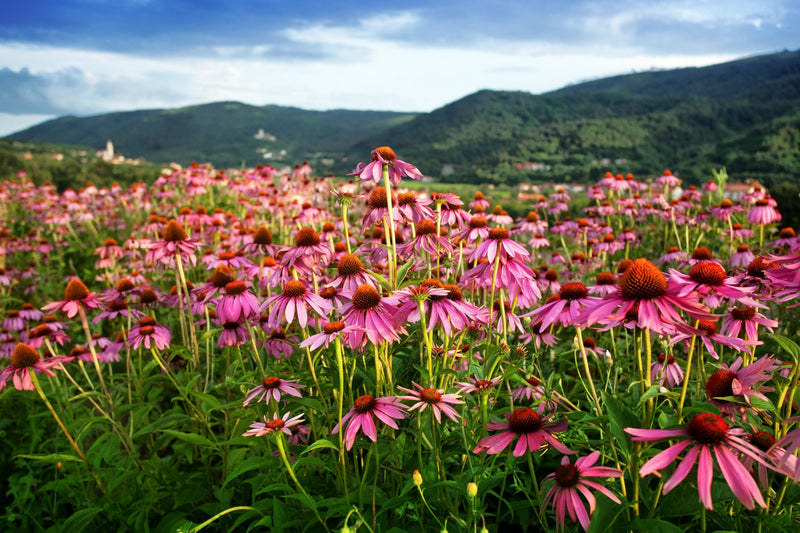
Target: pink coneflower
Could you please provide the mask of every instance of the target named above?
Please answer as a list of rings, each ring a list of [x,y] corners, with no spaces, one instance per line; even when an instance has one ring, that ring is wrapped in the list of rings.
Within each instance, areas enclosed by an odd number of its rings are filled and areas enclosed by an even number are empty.
[[[127,302],[123,299],[108,302],[106,309],[92,320],[93,325],[105,320],[112,320],[118,317],[138,319],[145,315],[144,313],[136,309],[129,308]]]
[[[64,301],[59,301],[50,303],[41,308],[47,312],[59,310],[65,313],[69,319],[73,318],[78,314],[81,307],[85,309],[93,309],[100,308],[101,304],[95,292],[90,293],[87,287],[79,279],[75,278],[70,280],[65,290]]]
[[[589,294],[596,295],[604,297],[612,293],[616,290],[617,282],[616,276],[610,272],[601,272],[597,274],[595,281],[595,285],[588,287]]]
[[[246,323],[242,320],[234,321],[221,322],[222,330],[218,339],[217,347],[241,346],[250,340],[249,332]]]
[[[248,254],[258,254],[272,256],[275,254],[280,247],[273,245],[273,238],[269,229],[265,226],[261,224],[255,231],[252,236],[252,241],[249,242],[243,245],[242,250],[243,251]]]
[[[378,291],[370,285],[360,285],[352,295],[350,302],[342,306],[340,310],[343,323],[357,327],[347,336],[347,344],[352,348],[359,348],[365,345],[368,339],[373,344],[378,345],[385,341],[394,342],[399,340],[396,329],[396,322],[395,317],[397,300],[393,298],[382,297]]]
[[[372,159],[370,163],[359,163],[354,171],[347,175],[358,175],[361,181],[373,181],[377,183],[381,181],[382,177],[382,169],[384,164],[388,165],[389,180],[393,185],[397,185],[404,176],[417,180],[423,177],[422,173],[414,166],[401,160],[397,159],[395,152],[389,146],[381,146],[371,151]]]
[[[479,393],[487,391],[497,386],[502,381],[502,377],[498,376],[489,380],[477,377],[470,377],[467,382],[457,382],[456,385],[458,385],[461,392],[468,393],[479,392]]]
[[[226,284],[222,295],[216,305],[216,312],[219,319],[228,322],[234,322],[242,319],[246,320],[258,314],[260,305],[258,299],[248,289],[249,283],[241,281],[233,281]]]
[[[354,406],[341,420],[341,424],[348,423],[344,434],[347,451],[351,449],[359,430],[363,430],[364,434],[373,442],[377,442],[377,429],[373,419],[373,415],[385,424],[395,429],[399,429],[395,420],[405,419],[405,406],[398,401],[394,396],[376,398],[371,395],[363,395],[355,399]],[[341,430],[338,423],[331,433],[336,434]]]
[[[785,227],[780,230],[778,239],[766,243],[769,247],[775,248],[786,249],[790,252],[796,252],[800,246],[800,239],[798,239],[794,229],[790,227]]]
[[[669,343],[671,345],[683,341],[687,347],[692,336],[696,336],[701,339],[706,349],[715,359],[720,359],[713,344],[715,342],[734,349],[738,351],[746,351],[748,346],[763,344],[758,341],[747,341],[734,337],[723,335],[717,333],[717,327],[714,322],[706,320],[697,321],[696,329],[691,327],[682,325],[677,328],[678,333],[672,337]]]
[[[781,214],[771,205],[769,200],[765,198],[757,200],[752,208],[747,214],[747,218],[750,223],[756,225],[767,225],[781,220]]]
[[[176,255],[180,255],[182,262],[186,263],[192,266],[196,264],[196,257],[195,253],[199,245],[198,241],[189,238],[186,233],[182,225],[173,219],[167,223],[162,235],[162,239],[152,241],[145,256],[146,263],[150,264],[161,263],[173,268],[175,264],[175,259]]]
[[[340,321],[331,321],[323,327],[323,331],[310,336],[299,344],[301,348],[307,347],[313,351],[321,347],[327,347],[338,337],[345,337],[349,335],[353,332],[358,329],[356,326],[348,325]]]
[[[676,325],[684,323],[676,309],[684,310],[691,316],[698,319],[706,319],[710,317],[706,307],[685,296],[681,296],[676,287],[670,287],[664,274],[647,259],[641,258],[632,262],[620,279],[617,290],[606,297],[589,305],[579,318],[591,325],[598,322],[606,322],[610,325],[622,324],[630,310],[636,310],[636,325],[640,328],[649,329],[658,333],[674,333]]]
[[[313,293],[304,281],[292,280],[285,284],[281,294],[275,295],[265,301],[261,310],[270,309],[269,318],[271,327],[279,327],[284,319],[289,324],[294,322],[296,317],[298,324],[302,327],[306,327],[308,320],[308,307],[320,317],[325,317],[331,310],[330,302]]]
[[[46,340],[57,343],[62,346],[71,339],[61,330],[52,328],[47,324],[40,324],[28,332],[27,343],[32,347],[37,349],[44,345]]]
[[[325,286],[340,289],[346,292],[354,292],[360,285],[370,285],[377,288],[378,284],[374,277],[366,272],[361,261],[357,255],[348,253],[343,255],[339,259],[336,267],[337,275]]]
[[[271,398],[276,402],[280,401],[281,393],[296,397],[302,397],[299,389],[306,387],[300,384],[298,380],[284,380],[275,376],[271,376],[264,379],[262,384],[248,391],[248,395],[242,405],[247,406],[253,399],[257,402],[264,400],[268,404]]]
[[[682,263],[688,261],[688,253],[681,251],[677,246],[673,246],[668,248],[667,252],[659,258],[658,263]]]
[[[362,220],[362,227],[361,234],[366,233],[371,226],[382,222],[385,218],[389,216],[388,207],[389,197],[388,199],[385,187],[375,187],[370,193],[367,204],[367,210]],[[400,213],[395,207],[398,201],[392,192],[391,198],[393,209],[392,216],[397,226],[402,220]]]
[[[423,198],[417,197],[415,193],[411,191],[398,193],[398,198],[397,209],[403,219],[413,223],[417,223],[425,219],[434,219],[435,215],[429,206],[433,201],[428,198]]]
[[[453,251],[453,247],[446,238],[436,234],[436,223],[431,220],[422,220],[416,226],[416,235],[412,240],[397,246],[397,250],[398,254],[405,255],[412,253],[417,253],[420,249],[435,258],[443,254],[452,255]]]
[[[537,378],[532,376],[524,379],[525,383],[526,384],[517,388],[512,391],[512,398],[515,400],[535,400],[545,396],[545,391],[541,381]]]
[[[311,269],[318,265],[326,266],[333,260],[333,252],[328,243],[323,243],[314,228],[307,227],[299,230],[295,236],[295,247],[287,249],[281,259],[281,264],[291,267],[299,263]]]
[[[440,217],[441,224],[447,226],[453,226],[462,227],[469,223],[471,215],[462,209],[463,202],[458,195],[451,193],[444,193],[432,192],[430,196],[434,203],[441,208]]]
[[[673,269],[670,270],[670,279],[680,288],[679,295],[686,296],[696,291],[705,297],[704,303],[713,309],[722,304],[724,299],[738,302],[742,304],[756,307],[761,306],[747,295],[755,291],[755,287],[737,287],[736,279],[728,276],[724,269],[719,263],[712,261],[700,261],[691,268],[688,274],[684,274]]]
[[[10,379],[13,383],[14,387],[18,390],[34,390],[33,383],[29,372],[42,373],[52,377],[56,376],[50,369],[60,365],[63,358],[59,357],[55,357],[46,359],[41,359],[39,353],[32,347],[24,343],[18,343],[13,350],[11,357],[11,364],[0,371],[0,391],[8,385]]]
[[[44,315],[41,311],[37,309],[30,303],[24,303],[21,307],[19,311],[19,317],[29,322],[38,321],[42,319]]]
[[[713,509],[711,490],[714,463],[712,457],[713,452],[720,470],[733,493],[745,507],[752,510],[756,501],[762,508],[766,505],[757,485],[749,473],[738,459],[739,453],[765,465],[766,456],[744,439],[745,431],[739,428],[730,428],[723,418],[711,413],[702,413],[693,417],[686,427],[672,429],[656,430],[625,428],[635,442],[647,442],[681,437],[681,440],[654,456],[639,469],[642,477],[664,468],[675,461],[682,452],[688,448],[688,452],[679,464],[671,478],[664,483],[663,490],[665,495],[686,478],[699,457],[697,473],[698,489],[701,501],[708,510]]]
[[[245,269],[253,266],[253,263],[247,258],[239,254],[244,254],[244,252],[236,253],[225,251],[215,255],[212,250],[208,250],[201,260],[208,270],[213,269],[220,265],[224,265],[232,269]]]
[[[739,357],[732,365],[722,364],[720,369],[709,376],[706,386],[709,402],[718,407],[725,414],[745,413],[752,396],[768,402],[764,392],[773,392],[773,388],[761,386],[761,384],[772,378],[771,373],[779,367],[774,358],[765,356],[748,365],[743,367],[743,358]],[[734,397],[739,400],[735,402],[723,399],[727,397]]]
[[[534,341],[533,342],[537,350],[541,349],[542,345],[553,346],[558,343],[558,338],[552,334],[552,328],[542,328],[540,323],[531,323],[528,330],[523,334],[522,339],[528,342]]]
[[[264,347],[268,354],[277,359],[282,359],[291,356],[294,351],[293,343],[297,340],[293,338],[289,339],[283,329],[273,329],[268,326],[268,315],[262,314],[260,320],[263,329],[268,335],[258,344]]]
[[[612,492],[598,483],[586,478],[621,478],[623,474],[620,470],[610,467],[594,466],[600,456],[600,452],[595,451],[586,456],[578,458],[574,464],[570,464],[569,458],[565,455],[556,471],[544,477],[543,485],[551,481],[555,482],[545,496],[543,503],[545,505],[552,499],[558,528],[563,532],[567,513],[572,521],[578,521],[584,530],[588,531],[591,516],[595,510],[596,500],[590,489],[594,489],[618,504],[622,503]],[[581,496],[590,504],[588,514]]]
[[[741,268],[746,268],[756,257],[754,253],[750,249],[749,245],[743,244],[738,246],[736,251],[730,256],[729,261],[731,267],[734,268],[738,267]]]
[[[441,414],[443,413],[454,422],[460,417],[453,406],[464,403],[459,398],[458,394],[445,394],[443,390],[432,388],[424,388],[419,384],[412,382],[417,391],[401,387],[399,389],[410,394],[407,396],[400,396],[397,400],[407,400],[417,402],[408,408],[411,410],[419,409],[420,413],[424,411],[426,407],[430,407],[437,422],[441,423]]]
[[[169,347],[171,340],[171,332],[168,327],[158,324],[154,318],[150,317],[145,317],[140,319],[137,325],[132,327],[128,335],[127,343],[134,349],[138,349],[143,343],[146,349],[153,347],[157,347],[160,351]]]
[[[530,316],[534,322],[541,323],[541,328],[546,329],[557,323],[563,326],[577,325],[580,312],[587,306],[592,304],[597,298],[588,296],[588,289],[581,283],[567,283],[561,286],[558,293],[546,303],[534,311],[522,316]]]
[[[526,451],[535,452],[545,445],[548,444],[562,453],[569,454],[576,453],[562,444],[551,434],[565,431],[568,424],[566,420],[552,423],[545,423],[552,414],[541,416],[544,412],[545,404],[541,403],[536,411],[530,408],[524,407],[518,408],[511,413],[506,413],[507,423],[489,422],[487,429],[500,432],[479,441],[473,453],[486,453],[490,455],[497,454],[506,449],[513,441],[519,437],[513,451],[515,458],[523,455]]]
[[[729,199],[726,198],[721,201],[719,205],[711,207],[710,211],[712,216],[722,221],[728,221],[734,213],[741,211],[742,209],[741,205],[736,205]]]
[[[1,327],[6,330],[13,332],[23,331],[26,327],[26,321],[20,317],[19,310],[13,309],[7,311]]]
[[[488,238],[477,247],[470,257],[470,261],[474,261],[485,257],[490,263],[494,262],[496,257],[499,257],[501,261],[512,258],[522,260],[526,260],[531,256],[525,247],[510,238],[509,230],[502,228],[492,228],[489,232]]]
[[[253,436],[260,437],[271,433],[281,431],[289,437],[293,436],[292,428],[304,421],[302,414],[291,417],[291,413],[287,412],[283,416],[279,418],[276,412],[271,420],[264,416],[262,422],[256,422],[251,425],[249,430],[242,434],[242,436]]]
[[[670,387],[675,387],[683,383],[684,376],[684,372],[673,356],[662,354],[657,357],[657,361],[651,365],[651,382],[656,383],[662,386],[665,384]]]
[[[778,326],[778,322],[768,318],[757,312],[755,308],[747,306],[737,306],[729,311],[729,312],[723,319],[721,334],[733,337],[739,337],[743,327],[746,340],[751,341],[758,341],[758,325],[762,325],[771,332]]]

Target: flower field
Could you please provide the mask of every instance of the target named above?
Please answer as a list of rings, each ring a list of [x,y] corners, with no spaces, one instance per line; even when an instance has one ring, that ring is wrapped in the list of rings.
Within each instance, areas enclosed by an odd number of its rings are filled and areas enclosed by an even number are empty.
[[[423,173],[381,146],[347,178],[317,177],[306,163],[282,174],[269,166],[219,172],[207,165],[165,169],[152,185],[58,191],[51,186],[35,186],[25,175],[0,183],[0,287],[2,307],[0,402],[3,531],[491,531],[798,531],[800,466],[799,364],[797,299],[800,295],[800,242],[792,228],[782,228],[775,202],[758,185],[740,199],[724,196],[725,172],[694,188],[669,172],[648,181],[610,173],[586,190],[590,207],[578,211],[563,188],[538,197],[526,217],[515,219],[481,193],[466,199],[454,193],[414,193],[403,186]]]

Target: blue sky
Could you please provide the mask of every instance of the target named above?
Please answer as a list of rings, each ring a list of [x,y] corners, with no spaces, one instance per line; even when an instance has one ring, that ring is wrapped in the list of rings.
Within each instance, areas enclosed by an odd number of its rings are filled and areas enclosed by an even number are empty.
[[[310,109],[336,108],[429,111],[482,88],[542,92],[587,79],[650,69],[708,65],[741,57],[800,47],[800,3],[795,0],[691,0],[638,1],[622,0],[506,0],[502,1],[436,0],[369,4],[355,1],[255,0],[202,1],[178,0],[31,0],[6,3],[0,23],[0,136],[55,116],[69,114],[83,115],[130,109],[172,107],[222,100],[236,100],[254,104],[290,105]]]

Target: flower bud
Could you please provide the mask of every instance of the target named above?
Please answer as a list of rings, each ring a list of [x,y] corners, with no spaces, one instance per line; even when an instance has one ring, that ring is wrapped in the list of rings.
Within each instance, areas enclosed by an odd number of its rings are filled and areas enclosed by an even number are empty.
[[[422,485],[423,481],[423,479],[419,471],[415,470],[412,475],[414,483],[418,487]]]
[[[478,487],[476,483],[472,482],[471,482],[467,484],[467,491],[468,495],[472,498],[476,497],[478,492]]]
[[[610,351],[606,349],[605,356],[605,363],[608,367],[613,366],[614,362]]]

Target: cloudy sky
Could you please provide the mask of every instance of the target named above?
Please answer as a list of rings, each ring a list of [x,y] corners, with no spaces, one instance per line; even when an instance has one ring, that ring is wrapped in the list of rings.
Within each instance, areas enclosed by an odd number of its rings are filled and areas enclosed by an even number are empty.
[[[222,100],[236,100],[257,105],[275,104],[322,110],[332,108],[429,111],[482,88],[542,92],[588,79],[643,70],[707,65],[746,56],[800,48],[800,3],[796,0],[492,0],[419,0],[389,3],[340,0],[27,0],[5,2],[0,27],[0,136],[63,114],[87,115],[120,110],[172,107]]]

